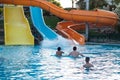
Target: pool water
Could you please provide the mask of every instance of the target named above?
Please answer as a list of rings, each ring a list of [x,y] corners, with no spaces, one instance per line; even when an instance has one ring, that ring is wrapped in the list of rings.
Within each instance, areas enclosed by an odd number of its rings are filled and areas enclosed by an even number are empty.
[[[72,49],[73,45],[69,46],[63,46],[62,44],[62,48],[65,53],[64,52],[63,57],[57,57],[56,58],[55,53],[57,46],[48,46],[40,45],[38,46],[0,46],[0,80],[120,80],[120,46],[118,45],[87,45],[81,46],[77,45],[79,51],[85,55],[85,56],[89,56],[91,59],[91,61],[90,61],[94,66],[95,67],[91,70],[87,70],[82,68],[82,65],[86,63],[84,61],[85,57],[80,57],[75,59],[67,56]]]

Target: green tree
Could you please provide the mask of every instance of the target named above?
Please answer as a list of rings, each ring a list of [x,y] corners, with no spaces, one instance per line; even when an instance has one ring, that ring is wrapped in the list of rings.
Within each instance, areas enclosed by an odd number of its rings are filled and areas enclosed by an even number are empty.
[[[46,0],[54,4],[59,7],[61,7],[61,6],[60,2],[59,2],[55,0]],[[48,11],[45,10],[43,11],[44,15],[45,17],[45,15],[50,16],[52,14]]]
[[[114,5],[119,5],[120,1],[120,0],[113,0],[111,1],[112,5],[116,4]]]
[[[116,10],[114,9],[119,5],[120,1],[120,0],[106,0],[108,2],[110,9],[110,11]]]
[[[118,23],[115,27],[115,28],[120,34],[120,4],[119,4],[114,11],[119,17],[119,19]]]
[[[90,10],[96,8],[103,8],[104,5],[108,5],[107,4],[106,0],[89,0],[89,3],[90,7],[89,5]],[[78,0],[76,4],[79,6],[80,9],[85,9],[86,7],[86,2],[83,0],[79,0],[79,2]]]
[[[120,3],[116,8],[114,12],[119,16],[120,19]]]
[[[103,8],[104,5],[107,5],[107,2],[104,0],[90,0],[90,9],[99,8]]]
[[[71,0],[72,2],[72,8],[74,8],[74,3],[78,0]]]
[[[60,7],[61,7],[61,6],[60,2],[59,2],[55,0],[46,0],[50,2],[51,2],[56,5]]]
[[[85,9],[85,4],[84,0],[80,0],[76,2],[76,6],[77,5],[79,9]]]
[[[0,8],[0,16],[3,11],[3,8]]]

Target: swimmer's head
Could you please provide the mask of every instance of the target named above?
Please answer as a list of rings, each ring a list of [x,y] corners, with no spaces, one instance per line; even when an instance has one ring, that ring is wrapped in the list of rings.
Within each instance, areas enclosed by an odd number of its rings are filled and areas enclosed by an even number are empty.
[[[89,56],[88,58],[87,56],[85,59],[86,62],[89,62],[90,60]]]
[[[57,50],[60,51],[61,49],[61,47],[58,47]]]
[[[78,49],[77,48],[75,45],[73,48],[74,51]]]

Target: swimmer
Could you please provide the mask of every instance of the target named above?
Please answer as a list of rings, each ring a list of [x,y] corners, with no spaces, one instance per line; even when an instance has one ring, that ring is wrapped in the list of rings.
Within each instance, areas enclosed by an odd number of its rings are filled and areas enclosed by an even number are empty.
[[[77,47],[75,46],[74,45],[73,50],[74,51],[70,52],[69,56],[75,57],[79,57],[79,55],[83,56],[85,56],[77,51]]]
[[[91,57],[86,57],[85,60],[86,64],[83,65],[83,67],[88,69],[89,68],[94,67],[90,62],[89,64],[90,58]]]
[[[58,47],[56,52],[56,56],[63,56],[61,55],[65,52],[61,51],[61,47]]]

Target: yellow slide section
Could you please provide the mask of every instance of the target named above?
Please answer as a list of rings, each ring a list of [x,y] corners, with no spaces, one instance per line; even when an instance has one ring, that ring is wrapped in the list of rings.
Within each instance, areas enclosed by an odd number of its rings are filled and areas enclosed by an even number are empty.
[[[10,6],[5,5],[4,8],[4,25],[5,39],[5,45],[34,45],[34,37],[32,35],[31,30],[30,32],[30,27],[27,20],[24,15],[23,7],[21,6],[12,6],[8,5]]]

